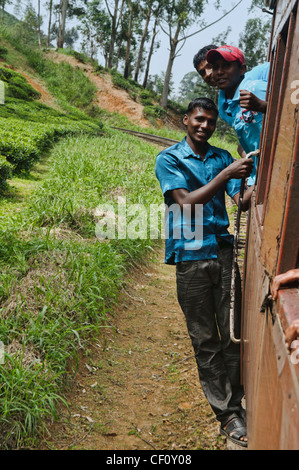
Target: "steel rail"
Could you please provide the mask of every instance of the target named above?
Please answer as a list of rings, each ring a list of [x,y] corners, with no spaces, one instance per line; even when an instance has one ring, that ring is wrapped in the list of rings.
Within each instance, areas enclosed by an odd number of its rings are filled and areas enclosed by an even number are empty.
[[[165,147],[171,146],[175,144],[180,142],[180,141],[155,135],[154,134],[150,134],[138,131],[133,131],[133,130],[116,127],[111,126],[112,129],[118,130],[144,139],[158,144]]]
[[[237,344],[241,343],[241,338],[235,338],[235,304],[236,284],[235,286],[236,278],[237,268],[239,252],[239,240],[241,219],[242,209],[241,210],[245,187],[245,178],[242,178],[238,206],[235,224],[234,240],[233,259],[232,267],[231,288],[230,313],[230,337],[232,342]],[[259,155],[260,151],[256,150],[247,154],[246,158]]]

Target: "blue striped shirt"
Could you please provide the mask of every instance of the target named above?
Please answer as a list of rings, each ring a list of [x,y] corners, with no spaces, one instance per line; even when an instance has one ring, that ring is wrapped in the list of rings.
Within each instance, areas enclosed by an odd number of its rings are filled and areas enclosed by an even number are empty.
[[[262,100],[266,99],[267,82],[269,71],[269,62],[256,67],[246,74],[237,89],[234,96],[231,100],[226,98],[224,90],[220,90],[218,102],[220,117],[228,123],[236,132],[239,141],[246,153],[259,149],[261,132],[262,128],[264,114],[260,112],[251,111],[241,108],[240,103],[240,89],[248,90]],[[254,167],[252,172],[247,182],[248,186],[254,184],[256,176],[257,162],[257,157],[253,157]]]
[[[204,159],[194,153],[184,137],[183,141],[162,151],[157,157],[155,171],[163,193],[166,207],[165,225],[166,229],[165,244],[165,263],[170,264],[175,264],[180,261],[210,259],[217,258],[217,236],[232,243],[234,237],[228,233],[229,221],[225,205],[225,191],[231,198],[240,191],[241,179],[231,179],[206,205],[199,207],[196,216],[184,217],[181,209],[178,217],[178,206],[171,197],[169,192],[175,189],[183,188],[191,192],[207,184],[234,161],[230,153],[225,150],[209,145],[207,153]],[[200,228],[202,233],[201,238],[196,237],[192,240],[192,233],[200,233]],[[177,225],[180,225],[180,236],[176,236]]]

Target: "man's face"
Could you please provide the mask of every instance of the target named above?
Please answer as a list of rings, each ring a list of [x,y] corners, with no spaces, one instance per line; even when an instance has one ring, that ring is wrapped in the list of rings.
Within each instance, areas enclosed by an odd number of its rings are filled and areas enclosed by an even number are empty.
[[[238,61],[230,62],[227,61],[222,58],[220,58],[212,63],[213,78],[217,87],[222,90],[228,90],[236,88],[239,85],[240,81],[246,70],[245,65],[240,65]]]
[[[199,74],[207,84],[211,86],[215,86],[216,85],[212,74],[213,70],[212,68],[212,64],[208,63],[206,60],[202,60],[199,64],[197,68],[197,70]]]
[[[215,112],[210,110],[206,110],[201,108],[195,108],[190,115],[186,114],[184,117],[183,122],[187,128],[187,135],[195,145],[200,144],[206,143],[212,135],[216,128],[217,116]]]

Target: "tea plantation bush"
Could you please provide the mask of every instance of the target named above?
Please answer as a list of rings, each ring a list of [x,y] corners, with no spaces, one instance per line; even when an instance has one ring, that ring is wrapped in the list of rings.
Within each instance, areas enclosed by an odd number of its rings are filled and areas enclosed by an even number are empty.
[[[16,173],[22,171],[29,171],[34,163],[40,158],[42,151],[51,146],[55,140],[59,137],[81,133],[98,134],[103,127],[100,121],[91,119],[81,113],[80,118],[74,114],[65,114],[35,101],[40,95],[34,90],[20,74],[4,67],[0,67],[0,79],[5,82],[6,90],[6,104],[0,106],[0,188],[5,187],[5,180],[9,177],[11,168]]]
[[[2,190],[6,188],[6,180],[10,177],[11,173],[11,170],[12,166],[11,166],[3,155],[0,155],[0,190]]]
[[[38,99],[40,97],[40,93],[35,90],[26,80],[23,76],[16,72],[10,69],[4,67],[0,67],[0,80],[6,82],[6,94],[9,96],[26,100]]]

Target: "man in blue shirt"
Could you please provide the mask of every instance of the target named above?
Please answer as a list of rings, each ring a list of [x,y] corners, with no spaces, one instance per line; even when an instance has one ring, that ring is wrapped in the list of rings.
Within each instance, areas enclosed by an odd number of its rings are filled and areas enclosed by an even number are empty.
[[[214,44],[205,46],[198,51],[195,55],[193,59],[193,63],[194,67],[199,74],[205,82],[209,85],[213,87],[217,86],[213,73],[213,68],[212,63],[207,61],[207,55],[210,50],[219,50]],[[269,75],[270,63],[266,62],[256,66],[249,71],[245,72],[244,78],[252,80],[262,80],[268,82]],[[235,59],[239,58],[243,62],[245,63],[245,59],[243,53],[239,49],[232,46],[221,46],[224,47],[232,47],[238,55]],[[241,106],[246,108],[246,105],[257,106],[254,102],[254,97],[251,97],[250,102],[241,101]],[[265,112],[267,103],[264,101],[263,112]],[[241,99],[244,95],[246,100],[246,95],[247,94],[243,93]]]
[[[209,145],[208,140],[215,130],[218,114],[218,110],[214,102],[206,98],[199,98],[190,103],[183,120],[187,130],[187,135],[182,142],[162,151],[157,157],[156,172],[166,203],[166,221],[165,262],[176,266],[178,300],[184,313],[195,354],[201,385],[212,408],[221,424],[221,432],[240,445],[247,446],[246,429],[241,401],[244,391],[240,383],[240,354],[239,345],[233,343],[230,338],[229,327],[230,300],[230,284],[232,269],[232,258],[233,238],[228,232],[229,223],[225,205],[225,191],[238,203],[241,180],[250,174],[253,164],[252,159],[242,159],[235,161],[228,151]],[[242,209],[249,209],[252,187],[244,193]],[[239,327],[240,309],[238,309],[236,329]],[[237,297],[240,296],[240,280],[239,280]],[[195,230],[201,225],[202,230]]]
[[[263,100],[259,100],[257,96],[251,91],[246,89],[248,83],[254,80],[261,80],[268,83],[270,62],[266,62],[255,67],[244,74],[244,81],[242,84],[242,89],[239,96],[241,109],[242,108],[255,112],[257,107],[262,113],[266,112],[267,103]],[[207,55],[210,50],[217,51],[223,49],[213,45],[207,45],[200,49],[194,57],[193,62],[194,67],[208,85],[216,87],[217,85],[213,71],[213,64],[207,61]],[[234,54],[233,58],[245,64],[245,59],[243,53],[237,48],[230,46],[221,46],[225,48],[231,48]],[[238,151],[241,156],[245,157],[246,153],[241,144],[239,144]],[[228,122],[224,113],[222,113],[222,103],[220,103],[220,116],[231,125],[231,122]]]
[[[218,104],[220,117],[235,129],[239,141],[246,154],[256,150],[260,147],[260,139],[264,113],[266,112],[267,104],[265,100],[267,88],[267,80],[258,79],[259,73],[261,77],[266,76],[266,67],[262,68],[258,71],[254,70],[245,75],[246,71],[245,59],[241,50],[233,46],[225,45],[215,49],[209,50],[206,56],[207,62],[212,65],[213,72],[212,73],[214,82],[220,90]],[[256,157],[254,160],[254,169],[247,183],[248,185],[252,185],[255,181],[257,162]]]

